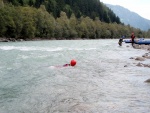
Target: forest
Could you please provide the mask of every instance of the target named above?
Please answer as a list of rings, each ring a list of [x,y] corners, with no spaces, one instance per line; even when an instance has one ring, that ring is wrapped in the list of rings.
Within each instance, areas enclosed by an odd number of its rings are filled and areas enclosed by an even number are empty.
[[[108,8],[102,3],[98,0],[81,0],[83,1],[77,0],[0,0],[0,37],[19,39],[27,40],[36,38],[45,39],[59,39],[57,40],[66,39],[105,39],[109,38],[110,39],[119,38],[122,36],[130,37],[130,36],[133,31],[138,38],[143,37],[150,37],[150,29],[147,31],[143,31],[139,29],[131,27],[130,25],[125,25],[121,23],[119,18]]]

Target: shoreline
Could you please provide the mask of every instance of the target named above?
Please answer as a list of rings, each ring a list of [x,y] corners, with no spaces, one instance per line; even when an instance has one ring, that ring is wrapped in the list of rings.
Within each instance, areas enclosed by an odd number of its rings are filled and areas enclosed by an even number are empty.
[[[101,40],[105,39],[103,40],[114,39],[120,39],[118,38],[99,38],[95,39],[83,38],[72,38],[68,39],[64,38],[57,38],[59,39],[55,38],[38,38],[38,37],[30,39],[23,39],[19,38],[21,39],[9,38],[4,38],[0,37],[0,42],[16,42],[29,41],[42,41],[46,40],[44,41],[49,40]]]
[[[23,39],[19,38],[21,39],[9,38],[4,38],[0,37],[0,42],[16,42],[29,41],[42,41],[46,40],[44,41],[49,40],[86,40],[86,38],[74,38],[70,39],[61,38],[55,39],[57,38],[40,38],[36,37],[38,38],[27,39]],[[87,38],[89,40],[95,40],[93,39],[89,39]]]
[[[16,42],[29,41],[36,41],[49,40],[57,40],[54,38],[49,39],[47,38],[37,38],[27,39],[23,39],[19,38],[21,39],[9,38],[4,38],[0,37],[0,42]]]
[[[134,49],[141,49],[146,50],[146,53],[144,55],[136,57],[136,58],[133,57],[129,59],[135,59],[133,60],[139,61],[136,65],[136,66],[141,67],[150,68],[150,64],[141,63],[143,62],[141,61],[150,60],[150,45],[141,45],[135,44],[133,45]],[[143,82],[150,83],[150,78],[146,80]]]

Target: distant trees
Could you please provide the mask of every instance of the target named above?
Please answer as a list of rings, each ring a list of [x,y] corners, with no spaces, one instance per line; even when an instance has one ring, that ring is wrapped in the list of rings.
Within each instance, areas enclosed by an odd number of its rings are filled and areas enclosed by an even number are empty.
[[[65,12],[61,12],[60,15],[60,17],[56,19],[57,26],[59,26],[61,28],[60,33],[61,31],[61,35],[58,37],[61,37],[62,39],[62,37],[66,39],[68,39],[70,37],[70,33],[69,30],[70,32],[69,20]],[[56,34],[56,33],[55,32],[55,34]]]
[[[0,8],[3,8],[4,6],[3,0],[0,0]]]
[[[65,12],[69,19],[72,14],[73,14],[78,18],[80,18],[82,16],[87,16],[93,19],[96,19],[94,18],[99,17],[100,20],[108,23],[112,22],[121,23],[120,20],[111,10],[98,0],[60,0],[62,1],[58,0],[4,0],[6,4],[7,3],[10,3],[16,6],[30,6],[38,8],[42,5],[44,5],[46,9],[49,13],[52,13],[55,18],[58,18],[60,16],[60,12],[62,11]],[[2,4],[0,1],[0,8]]]
[[[104,38],[102,39],[109,38],[117,38],[123,36],[121,35],[125,35],[128,37],[130,36],[131,32],[134,32],[137,37],[150,37],[150,29],[146,32],[129,26],[130,25],[117,24],[119,23],[115,22],[106,23],[100,20],[99,17],[95,17],[95,19],[93,19],[87,16],[82,16],[79,18],[76,17],[74,13],[70,13],[70,19],[65,11],[61,11],[59,17],[55,18],[55,16],[47,11],[46,8],[48,6],[42,5],[41,4],[39,8],[36,8],[28,6],[15,6],[11,4],[5,4],[1,5],[0,3],[0,37],[8,37],[18,39],[22,38],[23,39],[32,39],[36,37],[42,38],[53,39],[51,38],[60,39],[72,39],[76,38],[97,39]],[[69,6],[64,7],[66,8],[65,10],[72,12],[72,11]],[[53,3],[53,7],[57,6],[55,0],[53,1],[49,0]],[[73,5],[73,0],[68,0],[69,3]],[[31,3],[35,3],[35,5],[37,1],[35,2],[30,0]],[[108,21],[113,21],[109,19],[109,17],[108,16]],[[38,1],[43,3],[45,1]],[[93,15],[97,15],[94,12]],[[89,5],[85,6],[86,7]]]
[[[44,38],[50,37],[48,38],[53,37],[54,37],[54,30],[55,24],[55,20],[53,16],[47,12],[44,5],[40,5],[42,6],[37,10],[35,18],[36,19],[35,23],[36,21],[35,25],[36,23],[36,31],[35,35],[38,37],[43,37],[41,38],[45,37]]]

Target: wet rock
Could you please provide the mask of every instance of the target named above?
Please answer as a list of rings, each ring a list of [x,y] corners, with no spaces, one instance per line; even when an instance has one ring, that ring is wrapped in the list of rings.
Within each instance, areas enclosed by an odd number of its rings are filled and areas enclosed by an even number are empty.
[[[144,67],[149,67],[150,69],[150,65],[148,64],[143,64]]]
[[[132,46],[136,49],[141,49],[141,46],[139,44],[135,44]]]
[[[144,57],[148,56],[148,53],[145,53],[145,54],[141,56]]]
[[[142,57],[138,57],[136,58],[135,59],[135,60],[142,61],[146,60]]]
[[[149,45],[145,45],[144,44],[140,45],[140,48],[142,49],[146,49],[150,46]]]
[[[143,64],[141,63],[139,63],[135,66],[143,67]]]
[[[145,56],[144,58],[150,59],[150,56]]]
[[[24,39],[20,39],[10,38],[0,38],[0,42],[11,42],[22,41],[26,41]]]
[[[5,38],[0,38],[0,42],[9,42],[9,40]]]
[[[139,63],[135,66],[143,67],[147,67],[150,68],[150,65],[148,64]]]
[[[144,82],[150,83],[150,79],[148,79]]]
[[[127,65],[124,65],[124,67],[127,67]]]
[[[148,59],[150,59],[149,53],[145,53],[145,54],[141,56]]]
[[[130,57],[129,59],[136,59],[134,57]]]
[[[23,39],[17,39],[17,41],[21,41],[21,42],[25,40]]]
[[[8,40],[12,42],[16,42],[16,39],[12,38],[8,38]]]
[[[150,45],[146,45],[142,44],[143,45],[135,44],[132,46],[136,49],[143,49],[147,50],[145,49],[150,50]]]
[[[150,50],[150,44],[147,49],[149,52]]]

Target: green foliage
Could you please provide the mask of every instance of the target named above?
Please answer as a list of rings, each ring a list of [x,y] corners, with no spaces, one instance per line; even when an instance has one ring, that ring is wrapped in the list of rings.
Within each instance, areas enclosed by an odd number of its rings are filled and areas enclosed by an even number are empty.
[[[31,38],[35,37],[35,32],[36,26],[35,21],[36,13],[36,9],[31,7],[22,7],[20,10],[22,11],[19,13],[22,13],[22,18],[21,16],[22,20],[22,24],[21,27],[22,25],[21,36],[24,36],[25,40],[27,38]]]
[[[69,21],[69,26],[70,34],[70,38],[74,38],[78,37],[78,34],[76,30],[77,20],[77,19],[74,14],[72,14]]]
[[[42,37],[46,38],[48,37],[52,37],[55,35],[53,34],[55,21],[51,14],[49,14],[46,10],[44,5],[40,5],[42,6],[37,10],[36,19],[36,36],[38,37]]]
[[[4,6],[3,0],[0,0],[0,8],[3,8]]]
[[[99,17],[101,21],[108,22],[106,23],[114,22],[121,23],[119,18],[117,17],[116,16],[111,10],[98,0],[60,0],[62,1],[58,0],[5,0],[11,3],[16,6],[20,6],[18,5],[25,6],[33,6],[37,8],[38,8],[42,5],[45,5],[46,9],[49,13],[52,13],[55,18],[59,17],[61,11],[65,12],[68,17],[70,18],[70,16],[74,13],[77,18],[80,18],[82,16],[87,16],[93,19],[96,19],[94,18]]]
[[[62,37],[67,38],[69,38],[70,34],[69,33],[69,20],[65,12],[61,12],[60,15],[59,19],[58,17],[56,21],[58,24],[59,25],[60,25],[62,29]]]
[[[64,1],[71,5],[65,5],[64,9],[65,11],[56,10],[56,11],[59,15],[55,17],[51,13],[47,12],[47,7],[46,9],[45,3],[48,1],[38,1],[44,4],[39,6],[39,8],[36,8],[28,6],[16,6],[9,4],[5,4],[4,6],[0,8],[0,37],[9,37],[17,39],[31,39],[36,37],[43,38],[51,39],[53,38],[60,39],[64,39],[85,38],[90,39],[111,38],[119,38],[124,35],[125,35],[130,38],[131,33],[134,32],[137,38],[138,37],[150,37],[150,29],[146,32],[129,26],[129,25],[118,24],[117,22],[111,22],[114,21],[110,19],[109,12],[112,12],[108,10],[103,11],[101,16],[108,17],[105,20],[109,21],[111,23],[106,23],[102,20],[100,18],[95,12],[92,13],[95,19],[93,19],[87,16],[82,16],[79,18],[76,17],[75,14],[70,6],[74,6],[74,1],[68,0]],[[57,1],[53,0],[49,0],[53,3],[52,7],[57,7]],[[84,9],[86,13],[86,8],[89,8],[88,4],[86,4],[83,9]],[[66,12],[70,11],[70,18],[68,18],[68,16]],[[53,11],[55,11],[53,9],[49,9]],[[113,14],[112,17],[116,17]],[[62,6],[63,8],[63,5],[61,5],[60,10]],[[27,1],[26,2],[24,1],[26,5]]]
[[[58,14],[56,13],[58,12],[57,9],[57,4],[56,0],[48,0],[44,2],[44,4],[48,12],[53,13],[53,16],[56,18]]]
[[[12,37],[14,37],[15,33],[16,26],[15,25],[13,16],[14,18],[15,14],[14,16],[15,12],[15,11],[13,6],[9,6],[11,7],[6,7],[6,9],[3,8],[1,9],[0,10],[1,13],[0,14],[1,19],[0,20],[1,21],[0,24],[0,28],[1,28],[0,32],[2,33],[1,36]]]

